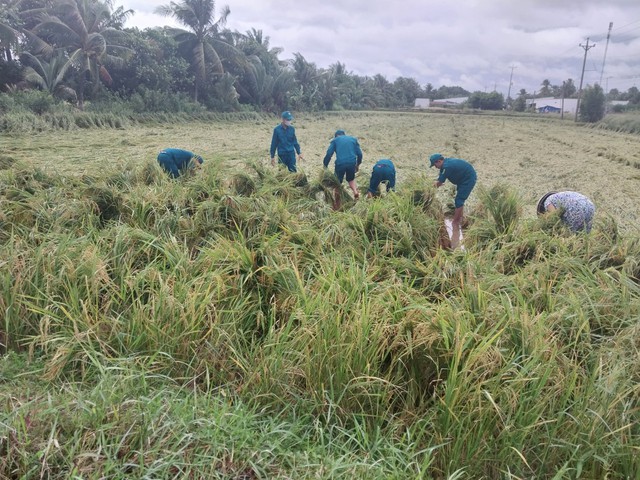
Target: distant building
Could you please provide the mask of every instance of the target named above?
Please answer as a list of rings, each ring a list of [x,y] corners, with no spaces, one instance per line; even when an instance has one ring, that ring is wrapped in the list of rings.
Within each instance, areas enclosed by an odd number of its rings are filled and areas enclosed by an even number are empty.
[[[435,107],[433,106],[448,107],[459,106],[468,100],[468,97],[456,97],[454,98],[440,99],[436,99],[432,100],[430,106]]]
[[[419,109],[424,109],[429,108],[430,104],[430,99],[428,98],[415,98],[414,108]]]
[[[575,114],[578,100],[573,98],[569,98],[561,99],[563,98],[543,97],[545,98],[526,99],[527,110],[536,109],[534,110],[540,113],[560,113]]]
[[[614,106],[618,105],[622,106],[626,106],[630,103],[629,102],[628,100],[621,101],[623,100],[613,100],[608,102],[609,105]]]

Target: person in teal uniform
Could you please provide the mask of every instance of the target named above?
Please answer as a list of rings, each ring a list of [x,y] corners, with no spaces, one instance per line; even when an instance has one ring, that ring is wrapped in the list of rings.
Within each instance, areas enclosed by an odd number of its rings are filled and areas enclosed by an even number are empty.
[[[288,110],[281,113],[281,123],[274,128],[271,142],[270,151],[271,162],[274,167],[276,163],[275,157],[277,152],[279,163],[285,165],[290,172],[297,172],[296,161],[296,152],[300,160],[304,159],[296,136],[295,129],[292,124],[294,116]]]
[[[200,168],[204,161],[202,157],[190,151],[176,148],[165,148],[157,155],[157,160],[160,165],[172,178],[176,178],[193,168]]]
[[[440,172],[438,178],[434,184],[436,187],[440,187],[448,180],[456,186],[455,207],[454,215],[452,221],[454,231],[458,230],[462,222],[464,205],[475,185],[477,180],[477,175],[475,170],[471,164],[465,160],[453,158],[445,158],[441,153],[435,153],[430,156],[430,167],[436,167]]]
[[[341,184],[345,177],[353,193],[355,200],[360,196],[355,179],[355,174],[358,170],[363,158],[363,154],[357,139],[346,134],[344,130],[337,130],[333,138],[330,143],[323,161],[324,168],[327,168],[331,159],[334,154],[336,155],[335,166],[335,174]]]
[[[560,213],[560,219],[571,231],[576,232],[583,231],[587,233],[591,232],[595,208],[593,202],[587,197],[580,193],[572,191],[565,191],[557,192],[553,191],[547,193],[540,198],[537,205],[537,214],[539,215],[558,210]]]
[[[382,182],[386,182],[386,186],[387,192],[395,190],[396,176],[396,171],[393,162],[389,159],[379,159],[373,167],[368,190],[367,193],[367,198],[375,197],[379,196],[379,187]]]

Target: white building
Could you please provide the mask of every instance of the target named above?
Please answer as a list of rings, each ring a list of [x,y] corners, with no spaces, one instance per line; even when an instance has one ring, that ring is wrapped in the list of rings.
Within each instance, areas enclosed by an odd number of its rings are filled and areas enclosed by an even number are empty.
[[[415,98],[414,108],[419,109],[424,109],[429,108],[430,104],[430,99],[428,98]]]
[[[453,97],[455,98],[439,99],[435,99],[431,102],[431,106],[459,106],[468,100],[468,97]]]
[[[564,98],[566,99],[549,97],[542,97],[544,98],[527,99],[526,101],[527,109],[535,108],[535,110],[541,113],[552,112],[571,114],[575,114],[578,100],[574,98]]]

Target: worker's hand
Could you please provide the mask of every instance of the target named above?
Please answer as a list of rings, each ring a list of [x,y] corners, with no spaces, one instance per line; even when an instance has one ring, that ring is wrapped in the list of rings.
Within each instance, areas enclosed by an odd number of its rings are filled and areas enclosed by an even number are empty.
[[[355,168],[355,171],[356,173],[359,172],[359,166],[361,165],[357,164]]]
[[[271,165],[275,167],[276,165],[275,157],[271,157]]]
[[[298,159],[300,160],[304,160],[304,156],[303,158],[302,154],[299,154]]]

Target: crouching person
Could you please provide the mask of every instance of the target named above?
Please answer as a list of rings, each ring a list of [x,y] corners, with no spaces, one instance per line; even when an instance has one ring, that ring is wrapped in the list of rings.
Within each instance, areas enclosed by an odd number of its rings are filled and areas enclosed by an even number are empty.
[[[327,168],[334,152],[336,156],[335,165],[335,174],[341,184],[345,177],[353,193],[354,199],[358,200],[360,196],[355,179],[355,174],[358,170],[363,158],[363,154],[357,139],[354,137],[346,135],[344,130],[336,130],[334,137],[331,141],[323,161],[324,168]],[[336,199],[338,196],[338,192],[336,192]]]
[[[371,177],[367,194],[367,198],[375,197],[379,196],[380,183],[386,183],[386,188],[387,192],[391,191],[395,191],[396,173],[395,167],[393,163],[390,159],[382,159],[377,161],[373,167]]]
[[[202,157],[190,151],[174,148],[168,148],[162,150],[158,155],[157,160],[160,165],[172,178],[176,178],[188,171],[192,171],[194,168],[199,169],[204,161]]]
[[[560,192],[548,192],[539,199],[537,206],[537,214],[540,215],[557,210],[560,212],[560,219],[571,231],[576,232],[583,231],[587,233],[591,232],[593,219],[595,212],[595,207],[591,200],[581,193],[570,191],[564,191]]]

